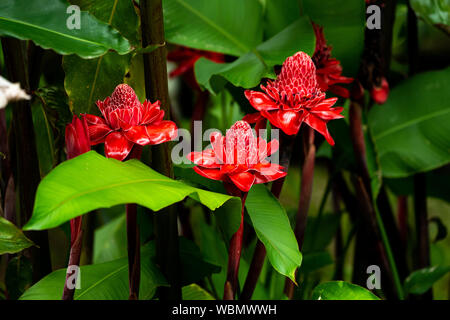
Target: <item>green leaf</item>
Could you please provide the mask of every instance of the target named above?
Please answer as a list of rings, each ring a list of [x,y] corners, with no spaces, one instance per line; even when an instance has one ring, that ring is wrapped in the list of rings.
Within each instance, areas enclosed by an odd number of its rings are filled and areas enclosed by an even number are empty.
[[[127,256],[126,231],[126,215],[123,214],[95,231],[94,254],[94,264],[101,263],[125,257]],[[202,280],[206,276],[221,271],[219,266],[204,261],[203,257],[198,247],[191,241],[181,237],[179,239],[180,247],[180,259],[182,274],[181,279],[184,286]]]
[[[285,210],[278,201],[264,185],[254,185],[248,194],[246,202],[246,207],[258,237],[265,246],[269,260],[274,268],[280,273],[290,278],[295,282],[295,271],[301,264],[302,260],[302,256],[298,248],[298,245]]]
[[[410,3],[411,6],[417,15],[419,17],[423,19],[428,23],[437,27],[445,32],[450,35],[450,0],[411,0]]]
[[[413,272],[405,281],[404,287],[405,289],[405,293],[422,294],[431,289],[434,283],[447,274],[450,270],[450,266],[435,266],[432,267],[421,269]]]
[[[450,195],[447,190],[448,186],[448,181],[450,181],[450,167],[445,166],[426,173],[427,196],[441,199],[445,201],[450,202]],[[414,191],[414,180],[413,176],[409,176],[411,177],[392,179],[384,179],[387,185],[391,191],[397,195],[413,195]]]
[[[41,176],[45,176],[65,154],[64,150],[65,144],[64,136],[66,124],[72,121],[72,114],[69,108],[66,93],[62,87],[49,86],[37,89],[34,93],[37,98],[32,105],[32,112],[33,120],[36,136],[36,142],[40,168]]]
[[[0,255],[7,253],[11,253],[10,254],[19,252],[33,245],[33,242],[26,237],[16,226],[4,218],[0,216]]]
[[[316,23],[324,27],[324,32],[327,42],[333,48],[332,55],[340,61],[343,67],[343,75],[348,76],[355,76],[359,67],[359,63],[364,45],[364,31],[366,18],[364,1],[332,0],[302,0],[302,5],[303,13],[307,15]]]
[[[120,55],[114,52],[109,52],[104,55],[96,59],[84,60],[74,55],[63,57],[63,67],[66,75],[64,85],[70,101],[69,102],[71,110],[76,114],[83,113],[89,113],[94,114],[99,112],[95,104],[97,100],[102,100],[111,95],[117,85],[122,83],[130,62],[131,55]]]
[[[125,239],[127,239],[126,232],[126,214],[121,214],[121,215],[99,228],[95,230],[94,239],[94,247],[93,260],[94,264],[102,263],[123,257],[127,255],[127,244]]]
[[[9,299],[16,300],[22,295],[24,291],[28,289],[33,282],[33,268],[30,260],[22,255],[12,258],[9,262],[6,271],[5,283],[8,293]]]
[[[313,289],[312,298],[314,300],[380,300],[378,297],[368,290],[362,287],[343,281],[331,281],[320,284]]]
[[[52,49],[59,53],[64,55],[71,54],[76,54],[84,58],[92,58],[100,56],[110,50],[115,50],[120,54],[124,54],[130,51],[130,43],[115,30],[105,23],[98,20],[86,12],[81,12],[80,17],[80,29],[68,29],[67,24],[71,14],[66,13],[68,5],[64,0],[36,0],[32,1],[24,0],[3,0],[0,4],[0,34],[6,36],[10,36],[25,40],[32,40],[38,45],[45,49]]]
[[[450,92],[446,86],[450,75],[450,68],[440,71],[435,71],[419,74],[403,82],[391,91],[388,101],[383,105],[373,107],[369,114],[369,124],[380,161],[383,176],[396,178],[405,177],[418,172],[428,171],[446,164],[450,162],[450,128],[448,124],[450,120],[450,109],[447,104],[450,99]]]
[[[213,93],[216,93],[222,90],[227,81],[232,83],[233,85],[245,88],[252,88],[259,84],[262,77],[273,77],[271,68],[275,65],[281,65],[285,59],[300,50],[312,55],[314,51],[315,41],[314,34],[310,23],[307,18],[301,18],[284,29],[273,37],[255,47],[255,49],[243,55],[238,59],[230,63],[215,63],[205,58],[199,59],[195,66],[195,73],[198,83]]]
[[[264,13],[264,25],[265,35],[270,37],[274,35],[282,30],[295,21],[300,17],[300,7],[299,5],[300,1],[284,0],[266,0],[265,3],[266,3]]]
[[[329,252],[325,251],[319,251],[321,252],[305,253],[304,252],[302,264],[300,270],[300,272],[306,274],[317,270],[329,265],[333,263],[333,260]]]
[[[88,265],[80,267],[79,275],[80,279],[80,289],[76,289],[75,293],[74,300],[127,300],[129,295],[128,280],[128,258],[124,258],[113,261],[99,264]],[[142,248],[141,256],[141,270],[140,293],[140,299],[147,300],[152,298],[157,287],[167,285],[167,284],[161,272],[152,261],[156,251],[153,243]],[[25,292],[20,298],[20,300],[60,300],[63,292],[66,274],[66,269],[60,269],[49,274]]]
[[[121,162],[114,159],[108,159],[94,152],[90,151],[59,165],[42,180],[38,188],[32,217],[23,229],[30,230],[41,230],[55,227],[76,217],[95,209],[109,207],[120,204],[135,203],[155,211],[180,201],[188,196],[200,202],[213,211],[229,200],[238,201],[238,199],[227,195],[211,192],[195,188],[162,175],[136,160]]]
[[[164,0],[163,5],[165,29],[165,36],[167,41],[172,43],[194,48],[239,56],[248,52],[262,41],[262,8],[258,0],[248,0],[244,1],[238,0],[217,1],[203,0]]]
[[[65,82],[65,88],[70,99],[72,109],[74,113],[98,113],[95,103],[98,100],[103,100],[112,93],[115,87],[119,84],[124,82],[124,77],[130,66],[131,55],[121,56],[114,52],[110,52],[94,60],[83,60],[76,56],[63,57],[63,67],[66,75]],[[72,0],[71,2],[80,6],[82,10],[87,10],[97,18],[109,24],[118,30],[136,44],[139,42],[137,32],[138,19],[131,1],[107,0],[94,1],[92,0]]]
[[[217,265],[204,261],[202,254],[196,244],[185,238],[181,237],[179,238],[180,244],[180,260],[182,272],[182,285],[186,285],[203,280],[207,276],[221,271],[221,267]]]
[[[303,249],[302,248],[303,253],[308,253],[325,250],[327,246],[331,243],[339,227],[341,219],[340,215],[336,214],[325,214],[320,217],[308,217],[307,220],[306,229],[304,238]]]
[[[182,287],[182,300],[215,300],[213,296],[203,288],[196,284],[192,284],[187,286]]]
[[[138,27],[138,18],[132,1],[110,0],[68,0],[71,4],[79,6],[82,11],[87,11],[98,19],[109,24],[110,26],[119,31],[121,35],[128,39],[133,45],[139,44]]]

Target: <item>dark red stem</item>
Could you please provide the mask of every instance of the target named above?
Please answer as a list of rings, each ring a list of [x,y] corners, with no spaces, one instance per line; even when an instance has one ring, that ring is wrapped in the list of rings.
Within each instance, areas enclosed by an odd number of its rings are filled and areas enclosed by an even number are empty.
[[[73,278],[74,273],[77,273],[76,268],[78,268],[80,264],[80,260],[82,249],[82,242],[83,236],[82,227],[82,216],[80,216],[71,220],[71,232],[72,230],[71,239],[71,246],[68,267],[66,275],[66,279],[62,296],[62,300],[73,300],[75,291],[76,278]],[[68,286],[69,282],[71,282],[71,286]]]
[[[295,234],[300,251],[302,248],[307,222],[307,216],[311,199],[313,182],[315,161],[316,148],[314,144],[314,129],[307,127],[303,135],[303,142],[305,158],[302,169],[302,173],[299,204],[296,219]],[[288,277],[286,279],[284,292],[289,299],[293,298],[295,284]]]
[[[239,228],[236,232],[232,237],[230,241],[228,263],[227,276],[224,288],[224,293],[223,300],[234,300],[238,287],[238,275],[240,260],[242,249],[243,238],[244,224],[244,217],[245,201],[248,193],[243,193],[241,197],[242,206],[241,213],[241,219]]]
[[[140,271],[140,239],[139,230],[137,222],[137,204],[127,204],[126,207],[127,235],[128,262],[129,270],[129,300],[139,300]]]
[[[126,204],[127,237],[128,264],[129,270],[129,300],[139,300],[140,273],[140,239],[139,228],[137,220],[137,204]],[[142,146],[135,145],[127,159],[140,159],[142,152]]]

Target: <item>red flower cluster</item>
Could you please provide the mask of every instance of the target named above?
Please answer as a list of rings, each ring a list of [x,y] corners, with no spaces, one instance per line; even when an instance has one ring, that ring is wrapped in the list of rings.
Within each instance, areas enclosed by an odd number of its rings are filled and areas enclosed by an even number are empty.
[[[344,98],[349,98],[349,90],[336,84],[340,83],[347,84],[352,82],[354,78],[350,78],[342,76],[342,67],[337,59],[331,57],[332,46],[328,46],[323,32],[323,28],[313,22],[313,27],[316,38],[316,47],[312,59],[316,67],[316,72],[318,84],[321,90],[325,92],[329,91]]]
[[[105,143],[105,154],[107,157],[114,158],[120,161],[124,160],[130,152],[135,143],[142,146],[159,144],[174,139],[177,135],[177,127],[175,123],[171,121],[163,120],[164,114],[164,110],[160,110],[160,102],[150,103],[148,100],[141,104],[132,88],[125,84],[120,84],[115,89],[111,96],[102,101],[97,101],[97,105],[104,118],[92,115],[85,115],[89,128],[89,133],[92,145],[101,143]]]
[[[255,137],[253,131],[248,123],[244,121],[238,121],[227,131],[226,136],[222,136],[218,131],[211,134],[210,139],[212,147],[201,152],[192,152],[186,157],[191,161],[198,166],[193,168],[197,173],[207,178],[232,183],[240,190],[244,192],[248,192],[253,184],[266,183],[283,177],[287,174],[280,165],[268,162],[265,158],[278,150],[279,145],[277,139],[267,143],[264,139]]]
[[[305,52],[299,52],[292,56],[287,58],[283,64],[281,71],[275,81],[268,81],[266,87],[261,85],[262,92],[246,90],[245,95],[253,107],[260,112],[245,116],[243,120],[252,123],[256,123],[256,130],[264,126],[265,119],[268,119],[272,125],[280,129],[285,133],[289,135],[293,135],[297,134],[303,122],[322,134],[331,145],[334,145],[334,141],[329,133],[326,125],[328,121],[344,117],[340,114],[344,108],[340,107],[332,108],[338,98],[325,99],[325,93],[321,91],[318,85],[316,75],[316,69],[312,60]]]

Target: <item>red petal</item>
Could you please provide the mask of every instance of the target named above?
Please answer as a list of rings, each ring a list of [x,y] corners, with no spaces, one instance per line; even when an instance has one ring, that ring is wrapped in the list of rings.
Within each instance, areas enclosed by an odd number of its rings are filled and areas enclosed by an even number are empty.
[[[129,130],[125,131],[123,131],[124,136],[129,140],[137,144],[142,145],[146,145],[150,144],[150,140],[147,134],[146,127],[144,126],[131,126]]]
[[[255,109],[259,111],[266,110],[266,111],[279,109],[277,103],[272,100],[269,96],[262,92],[247,90],[246,89],[245,94],[246,98],[248,99],[250,103]]]
[[[165,120],[160,122],[157,124],[152,124],[145,127],[147,132],[148,137],[152,145],[158,144],[172,140],[176,138],[178,133],[178,129],[175,123],[172,121]]]
[[[67,158],[70,159],[75,157],[83,153],[90,151],[91,142],[90,142],[88,125],[85,117],[83,115],[81,119],[74,115],[71,123],[66,126],[65,135],[65,141],[67,153]]]
[[[280,110],[275,112],[263,112],[263,115],[276,127],[280,129],[285,133],[289,135],[294,135],[298,133],[301,123],[301,118],[302,113],[291,110]]]
[[[260,182],[258,183],[264,183],[276,180],[283,177],[287,175],[287,173],[283,171],[284,169],[283,167],[277,164],[269,163],[260,163],[253,167],[255,168],[252,168],[258,172],[255,174]]]
[[[106,121],[102,118],[94,115],[89,114],[85,114],[84,117],[85,117],[88,124],[89,125],[93,125],[102,124],[106,125]]]
[[[194,164],[209,168],[218,168],[221,166],[220,165],[216,163],[216,160],[213,149],[207,149],[201,152],[192,152],[187,155],[187,159],[194,163]]]
[[[109,133],[113,131],[109,126],[100,124],[98,125],[91,125],[87,128],[89,128],[89,134],[92,146],[104,142],[106,137]]]
[[[255,181],[255,175],[249,172],[243,172],[241,173],[236,174],[232,175],[229,175],[229,177],[234,184],[242,191],[244,192],[248,192]]]
[[[268,143],[267,146],[267,156],[269,156],[274,153],[279,149],[279,141],[275,139],[274,139]]]
[[[252,124],[257,123],[261,118],[265,119],[264,118],[259,112],[255,112],[257,113],[248,114],[244,116],[242,120],[248,122],[250,124]]]
[[[124,136],[119,132],[113,132],[108,135],[105,141],[105,153],[106,157],[116,159],[120,161],[124,160],[130,152],[134,144],[134,143],[130,141]]]
[[[224,141],[225,137],[223,137],[221,133],[216,131],[211,133],[210,138],[211,144],[215,153],[216,158],[217,158],[219,163],[221,164],[225,163],[225,158],[224,160],[225,155],[224,148]]]
[[[329,91],[332,93],[342,97],[346,99],[349,98],[350,94],[349,90],[343,87],[337,85],[333,85],[329,87]]]
[[[314,114],[310,113],[305,117],[304,122],[324,136],[328,143],[332,146],[335,144],[334,141],[329,132],[326,125],[326,121],[323,120],[317,117]]]
[[[194,167],[195,172],[196,172],[200,175],[209,179],[216,180],[222,180],[224,176],[218,169],[213,169],[198,167]]]

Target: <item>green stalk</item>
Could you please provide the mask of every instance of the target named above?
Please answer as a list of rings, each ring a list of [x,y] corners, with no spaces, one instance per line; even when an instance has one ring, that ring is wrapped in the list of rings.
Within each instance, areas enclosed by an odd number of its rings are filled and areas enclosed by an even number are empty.
[[[404,300],[405,297],[402,284],[399,275],[396,264],[394,259],[389,241],[387,235],[381,216],[379,212],[376,203],[374,206],[376,216],[376,220],[379,228],[382,241],[385,248],[387,257],[391,268],[395,286],[400,300]]]

